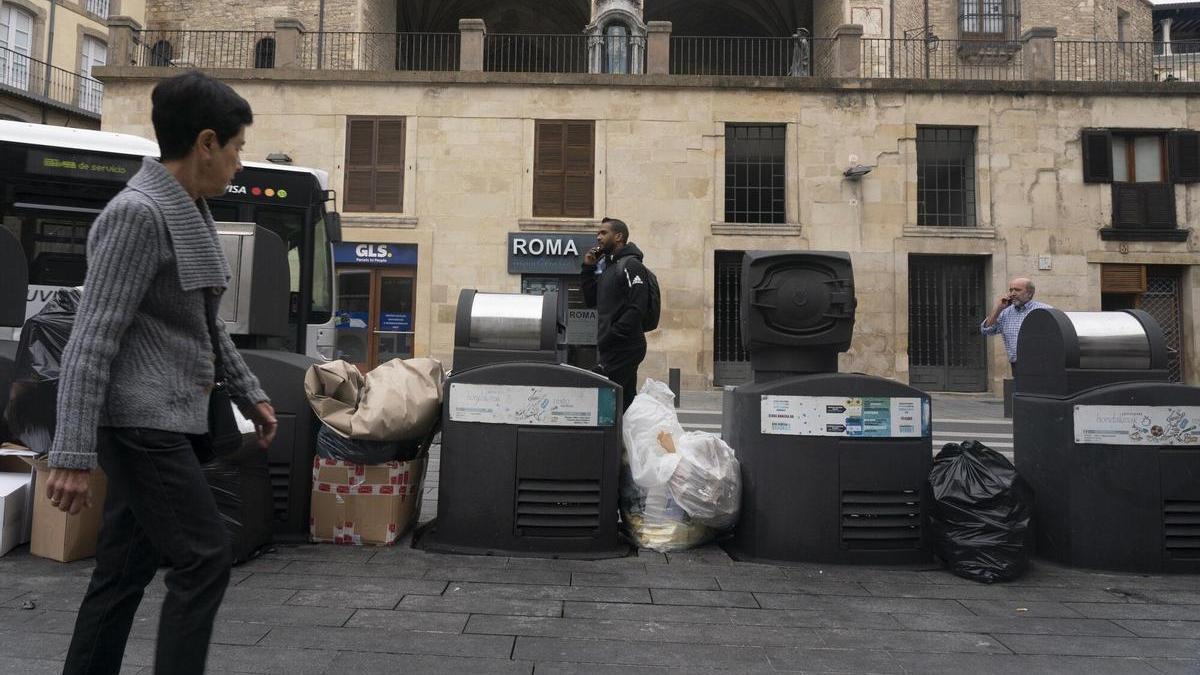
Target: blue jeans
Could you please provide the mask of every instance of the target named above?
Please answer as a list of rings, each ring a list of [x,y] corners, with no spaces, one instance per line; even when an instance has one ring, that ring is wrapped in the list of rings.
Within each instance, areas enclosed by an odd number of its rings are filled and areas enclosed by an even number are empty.
[[[132,623],[147,584],[154,578],[161,559],[167,558],[171,568],[164,577],[167,588],[159,623],[154,672],[178,674],[203,673],[213,624],[229,580],[231,564],[230,540],[188,436],[179,433],[137,428],[101,428],[98,435],[98,459],[109,481],[96,556],[96,566],[77,618],[63,673],[118,674]]]

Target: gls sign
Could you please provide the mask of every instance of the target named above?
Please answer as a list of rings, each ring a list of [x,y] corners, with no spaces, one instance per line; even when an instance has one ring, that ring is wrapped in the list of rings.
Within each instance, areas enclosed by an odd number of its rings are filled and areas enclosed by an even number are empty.
[[[575,234],[516,232],[508,234],[508,273],[513,274],[537,274],[560,275],[578,274],[583,253],[595,244],[595,235],[585,233]]]
[[[409,244],[387,243],[341,242],[334,245],[334,262],[338,265],[409,266],[417,264],[417,249],[415,245]]]
[[[358,258],[371,259],[386,259],[392,256],[386,244],[358,244],[355,248],[355,255]]]

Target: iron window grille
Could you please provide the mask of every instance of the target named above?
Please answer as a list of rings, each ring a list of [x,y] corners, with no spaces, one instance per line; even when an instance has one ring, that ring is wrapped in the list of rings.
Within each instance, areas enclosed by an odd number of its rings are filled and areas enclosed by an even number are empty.
[[[786,196],[785,155],[786,126],[771,124],[730,124],[726,126],[725,189],[725,221],[732,223],[786,223],[785,200]]]
[[[959,26],[961,40],[979,40],[997,42],[1009,42],[1018,40],[1020,33],[1020,9],[1018,0],[959,0]]]
[[[970,127],[918,127],[917,135],[918,185],[918,225],[927,226],[976,227],[975,145],[977,129]]]

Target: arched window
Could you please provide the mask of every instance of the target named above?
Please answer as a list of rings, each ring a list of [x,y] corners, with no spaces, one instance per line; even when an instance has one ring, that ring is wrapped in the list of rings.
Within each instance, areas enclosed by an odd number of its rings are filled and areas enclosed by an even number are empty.
[[[267,37],[260,40],[255,44],[254,63],[254,68],[273,68],[275,63],[275,39]]]
[[[174,57],[172,44],[166,40],[159,40],[150,48],[150,65],[156,67],[163,67],[170,66]]]
[[[627,25],[620,22],[612,22],[605,27],[603,35],[603,72],[621,74],[626,74],[630,72],[631,58],[631,33]]]

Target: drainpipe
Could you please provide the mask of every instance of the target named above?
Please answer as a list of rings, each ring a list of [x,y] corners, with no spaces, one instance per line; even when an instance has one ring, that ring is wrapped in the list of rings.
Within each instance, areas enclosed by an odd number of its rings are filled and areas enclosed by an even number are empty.
[[[48,100],[49,96],[55,29],[54,30],[57,0],[51,0],[48,24],[48,29],[47,46],[45,60],[46,64],[43,75],[43,97]],[[48,121],[48,110],[44,103],[42,108],[41,121],[45,125]]]
[[[323,44],[324,22],[324,18],[325,0],[320,0],[318,7],[318,27],[317,25],[318,39],[316,60],[317,66],[317,70],[321,70],[323,63]]]

